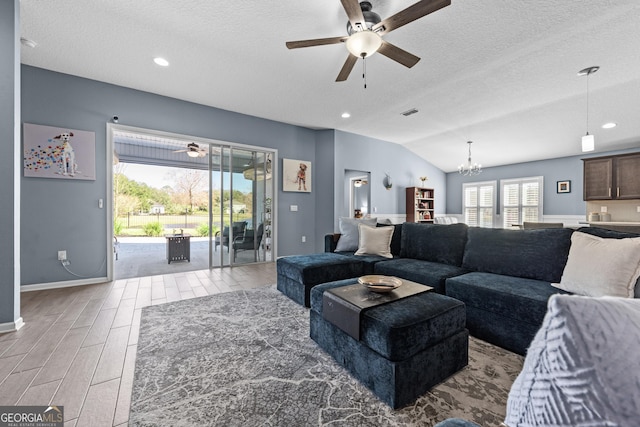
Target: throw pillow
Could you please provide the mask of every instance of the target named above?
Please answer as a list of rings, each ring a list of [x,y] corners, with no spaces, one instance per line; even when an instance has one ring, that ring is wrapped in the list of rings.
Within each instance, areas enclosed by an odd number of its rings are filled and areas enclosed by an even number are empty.
[[[355,255],[376,255],[388,258],[393,258],[390,248],[392,237],[393,237],[394,227],[382,227],[374,228],[363,224],[359,224],[359,244]]]
[[[378,218],[360,219],[341,217],[339,221],[339,226],[341,235],[336,245],[335,252],[352,251],[356,251],[358,248],[359,235],[358,224],[365,224],[375,228]]]
[[[510,426],[626,426],[637,425],[640,415],[640,360],[637,356],[640,352],[640,300],[610,297],[596,298],[556,294],[549,299],[547,312],[542,325],[533,340],[527,353],[522,370],[516,379],[509,393],[505,423]]]
[[[571,245],[567,262],[564,269],[560,283],[553,283],[552,285],[563,290],[581,295],[597,297],[606,295],[633,298],[635,285],[640,275],[640,238],[607,239],[580,232],[574,232],[571,238]]]

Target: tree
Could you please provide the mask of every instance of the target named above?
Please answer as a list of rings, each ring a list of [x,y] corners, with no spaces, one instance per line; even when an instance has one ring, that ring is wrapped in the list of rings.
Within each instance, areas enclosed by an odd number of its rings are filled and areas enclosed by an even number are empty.
[[[206,190],[207,176],[204,171],[187,169],[181,172],[182,173],[175,174],[175,185],[174,190],[179,200],[182,199],[189,208],[190,211],[193,212],[194,202],[198,193]]]

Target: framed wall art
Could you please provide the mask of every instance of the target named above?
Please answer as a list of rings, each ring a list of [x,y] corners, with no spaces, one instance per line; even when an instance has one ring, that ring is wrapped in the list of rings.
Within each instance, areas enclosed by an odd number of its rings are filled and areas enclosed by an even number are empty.
[[[25,177],[31,177],[78,180],[96,180],[95,153],[95,136],[94,132],[24,123],[23,128],[24,144],[23,167]]]
[[[571,191],[571,183],[570,179],[565,181],[557,181],[557,193],[570,193]]]
[[[311,162],[301,160],[283,159],[283,191],[302,192],[311,192],[312,186],[312,177]]]

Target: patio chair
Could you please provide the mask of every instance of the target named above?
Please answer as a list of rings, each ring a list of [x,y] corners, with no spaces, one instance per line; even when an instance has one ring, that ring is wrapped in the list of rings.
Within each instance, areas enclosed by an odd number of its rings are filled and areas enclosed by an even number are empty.
[[[217,246],[226,246],[229,251],[229,226],[225,226],[222,231],[223,232],[218,231],[215,233],[214,244],[214,250],[217,251]],[[232,226],[233,228],[233,235],[234,239],[238,237],[244,236],[245,230],[247,225],[247,221],[240,221],[238,222],[233,222]]]
[[[262,222],[258,227],[255,237],[257,238],[254,240],[254,229],[249,229],[245,230],[244,236],[239,236],[234,238],[233,244],[234,254],[234,261],[235,263],[238,251],[245,250],[254,250],[258,249],[261,243],[262,238],[264,229]]]

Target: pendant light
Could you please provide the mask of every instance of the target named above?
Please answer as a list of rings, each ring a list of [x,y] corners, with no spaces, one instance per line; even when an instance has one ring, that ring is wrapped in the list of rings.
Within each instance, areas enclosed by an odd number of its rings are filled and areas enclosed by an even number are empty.
[[[586,115],[586,134],[582,138],[582,152],[589,152],[595,150],[595,140],[594,135],[589,134],[588,130],[589,126],[589,75],[594,73],[599,70],[599,66],[592,66],[582,70],[578,72],[578,76],[587,76],[587,92]]]

